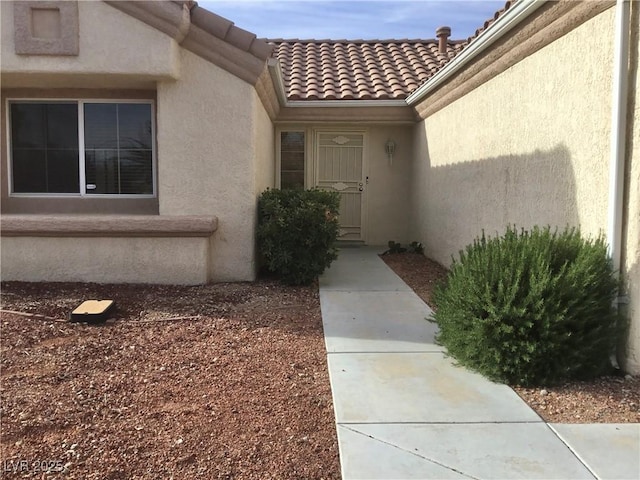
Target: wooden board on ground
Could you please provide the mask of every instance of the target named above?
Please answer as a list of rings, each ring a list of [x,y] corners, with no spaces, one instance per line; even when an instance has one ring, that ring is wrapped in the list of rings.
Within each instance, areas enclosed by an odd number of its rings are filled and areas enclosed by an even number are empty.
[[[71,312],[70,317],[70,321],[75,322],[87,322],[92,323],[105,321],[108,317],[115,305],[114,300],[87,300]]]

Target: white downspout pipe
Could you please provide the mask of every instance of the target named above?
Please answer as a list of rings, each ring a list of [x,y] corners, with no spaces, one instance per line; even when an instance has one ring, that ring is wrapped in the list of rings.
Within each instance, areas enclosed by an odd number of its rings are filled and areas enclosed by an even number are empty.
[[[616,278],[620,276],[622,253],[622,228],[623,206],[627,121],[629,43],[630,29],[630,0],[617,0],[616,6],[615,25],[611,121],[611,143],[609,167],[609,196],[608,203],[607,236],[609,252]],[[611,356],[612,365],[619,369],[621,359],[617,352]],[[614,303],[614,308],[618,309],[621,299],[619,293]]]
[[[630,29],[630,0],[617,0],[615,22],[613,82],[612,91],[611,138],[609,181],[607,236],[609,247],[609,254],[612,260],[614,270],[618,276],[621,267],[622,249],[622,226],[624,183],[627,122],[628,84],[629,43]]]

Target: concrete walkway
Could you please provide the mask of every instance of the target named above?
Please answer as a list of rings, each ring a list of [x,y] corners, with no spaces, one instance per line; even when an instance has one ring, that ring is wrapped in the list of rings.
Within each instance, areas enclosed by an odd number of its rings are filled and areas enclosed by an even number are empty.
[[[434,342],[435,325],[424,320],[431,314],[429,307],[376,256],[385,248],[342,248],[338,259],[320,279],[320,295],[343,478],[352,479],[640,479],[640,425],[548,425],[507,386],[495,384],[468,370],[454,366]]]

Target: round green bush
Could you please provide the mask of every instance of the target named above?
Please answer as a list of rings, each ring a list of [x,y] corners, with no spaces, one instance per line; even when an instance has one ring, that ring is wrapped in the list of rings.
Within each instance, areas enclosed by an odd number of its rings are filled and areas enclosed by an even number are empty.
[[[610,356],[616,346],[617,314],[612,305],[617,293],[617,284],[603,238],[583,239],[577,229],[566,229],[560,233],[551,231],[549,227],[520,232],[510,226],[502,237],[488,238],[484,234],[461,252],[458,260],[454,260],[446,281],[435,290],[434,301],[436,309],[434,318],[440,328],[437,339],[460,364],[467,366],[496,381],[526,386],[552,384],[564,379],[586,379],[601,375],[610,369]]]
[[[295,189],[268,189],[260,196],[258,204],[259,211],[257,232],[258,248],[263,264],[269,271],[274,273],[285,283],[293,285],[311,284],[338,256],[335,244],[339,233],[338,214],[340,198],[338,192],[331,192],[314,189],[309,190]]]

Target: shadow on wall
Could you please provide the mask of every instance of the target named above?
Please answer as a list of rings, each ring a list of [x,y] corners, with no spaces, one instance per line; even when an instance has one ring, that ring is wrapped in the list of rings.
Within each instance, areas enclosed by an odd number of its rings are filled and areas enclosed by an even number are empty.
[[[456,254],[484,231],[491,236],[503,233],[507,225],[512,224],[526,228],[537,225],[563,228],[567,225],[579,226],[576,195],[575,178],[569,150],[560,144],[549,150],[537,150],[529,154],[501,156],[448,165],[423,168],[422,175],[426,175],[422,186],[427,193],[417,214],[425,216],[416,223],[423,226],[417,236],[425,241],[426,255],[446,265],[450,264],[452,254]]]
[[[625,256],[621,264],[627,266],[626,271],[622,271],[623,294],[627,295],[630,303],[621,307],[621,311],[624,317],[630,321],[626,339],[619,344],[619,349],[625,355],[618,355],[618,359],[622,364],[624,370],[640,374],[640,266],[638,262],[637,253],[640,249],[637,228],[637,220],[640,214],[638,203],[638,177],[632,173],[638,171],[640,139],[633,133],[638,131],[638,101],[638,73],[640,54],[640,2],[631,2],[632,35],[630,41],[630,62],[629,69],[630,73],[628,85],[630,94],[629,102],[627,108],[627,161],[624,184],[625,196],[623,200],[623,220],[622,251]]]
[[[637,304],[640,297],[640,266],[636,261],[627,271],[622,273],[622,279],[623,285],[621,293],[626,296],[629,302],[620,305],[620,312],[624,318],[626,331],[624,337],[619,339],[617,359],[624,371],[640,373],[640,322],[637,321],[640,319],[640,305]]]

